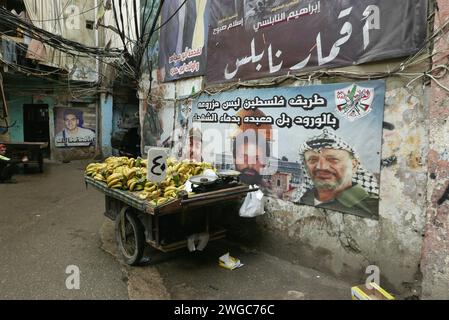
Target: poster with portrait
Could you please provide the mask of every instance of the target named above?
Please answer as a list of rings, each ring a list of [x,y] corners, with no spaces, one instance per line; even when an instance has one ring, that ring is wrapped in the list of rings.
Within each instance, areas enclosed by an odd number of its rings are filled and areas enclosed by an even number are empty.
[[[96,142],[96,122],[95,109],[83,108],[76,108],[54,107],[55,123],[55,147],[82,147],[95,146]]]
[[[277,76],[327,68],[356,65],[368,62],[407,56],[415,53],[424,46],[427,32],[427,0],[334,0],[330,1],[318,0],[211,0],[209,23],[207,67],[207,83],[233,82],[272,76]]]
[[[144,103],[141,115],[142,129],[142,134],[143,146],[163,147],[168,148],[170,147],[172,142],[173,120],[175,111],[173,103],[170,103],[163,105],[156,103],[152,103],[144,102]]]
[[[180,0],[171,0],[165,2],[162,7],[159,49],[159,67],[162,71],[163,81],[170,81],[195,76],[204,75],[206,68],[206,55],[207,48],[206,44],[208,33],[209,0],[192,0],[188,1]]]
[[[191,132],[191,116],[193,99],[187,98],[186,99],[182,99],[177,102],[175,107],[174,128],[172,136],[173,141],[172,150],[172,156],[178,159],[185,159],[189,158],[189,150],[188,146],[190,142]]]
[[[260,186],[266,194],[297,203],[323,208],[373,219],[378,219],[380,165],[381,161],[381,145],[385,92],[385,80],[263,89],[242,89],[211,95],[204,94],[193,101],[191,121],[192,130],[201,132],[202,145],[200,150],[202,160],[213,163],[217,169],[233,169],[241,172],[240,181]]]

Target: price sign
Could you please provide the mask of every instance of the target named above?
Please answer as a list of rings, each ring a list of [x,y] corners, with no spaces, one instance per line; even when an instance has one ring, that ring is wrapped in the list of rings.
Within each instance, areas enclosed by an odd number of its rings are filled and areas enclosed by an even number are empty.
[[[168,155],[168,150],[165,148],[150,148],[147,153],[148,157],[147,172],[147,180],[155,183],[159,183],[163,181],[166,177],[167,171],[167,165],[166,163]]]

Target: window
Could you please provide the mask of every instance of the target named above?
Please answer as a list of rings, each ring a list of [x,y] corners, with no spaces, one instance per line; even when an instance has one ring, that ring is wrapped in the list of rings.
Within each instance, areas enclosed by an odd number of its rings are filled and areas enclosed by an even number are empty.
[[[86,28],[92,30],[94,29],[94,21],[88,20],[86,20]]]

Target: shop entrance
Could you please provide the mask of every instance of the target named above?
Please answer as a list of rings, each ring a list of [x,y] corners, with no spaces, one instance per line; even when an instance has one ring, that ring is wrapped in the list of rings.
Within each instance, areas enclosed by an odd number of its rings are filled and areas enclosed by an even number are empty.
[[[48,105],[44,104],[27,104],[23,106],[24,124],[24,142],[48,142],[48,147],[44,150],[43,154],[45,158],[50,158],[50,145],[49,122],[49,118]]]

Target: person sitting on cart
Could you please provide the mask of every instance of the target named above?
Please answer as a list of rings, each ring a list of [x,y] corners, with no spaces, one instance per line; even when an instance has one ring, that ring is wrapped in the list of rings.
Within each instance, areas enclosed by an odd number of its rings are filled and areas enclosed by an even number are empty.
[[[12,180],[13,175],[17,172],[17,167],[16,162],[7,157],[7,148],[5,144],[0,144],[0,183],[13,183],[17,182],[13,179]]]

